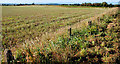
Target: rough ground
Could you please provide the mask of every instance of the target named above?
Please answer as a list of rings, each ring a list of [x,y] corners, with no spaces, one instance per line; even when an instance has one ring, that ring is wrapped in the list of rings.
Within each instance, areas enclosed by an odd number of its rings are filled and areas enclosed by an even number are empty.
[[[112,11],[117,9],[118,8],[114,8],[110,10],[98,15],[97,14],[93,17],[83,20],[75,24],[70,26],[62,27],[57,31],[49,33],[47,33],[44,35],[40,37],[45,37],[43,40],[42,38],[37,38],[40,40],[40,44],[42,41],[47,41],[45,39],[49,39],[48,38],[52,39],[56,39],[57,38],[56,33],[57,35],[61,35],[65,33],[66,33],[69,28],[72,27],[72,29],[78,29],[79,28],[80,29],[83,25],[87,26],[87,21],[92,20],[94,21],[95,20],[99,17],[100,17],[105,14],[108,14]],[[15,47],[11,48],[11,49],[13,53],[16,49],[17,48],[22,48],[22,44],[17,44]],[[46,36],[47,36],[48,37],[46,37]],[[52,37],[51,38],[51,36],[52,36]]]

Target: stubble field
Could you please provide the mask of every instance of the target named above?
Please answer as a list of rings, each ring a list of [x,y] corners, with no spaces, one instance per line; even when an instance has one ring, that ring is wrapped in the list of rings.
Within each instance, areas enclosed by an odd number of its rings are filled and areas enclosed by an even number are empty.
[[[51,32],[55,32],[56,31],[60,29],[58,28],[64,27],[70,25],[72,25],[83,20],[84,19],[86,19],[94,16],[106,11],[107,10],[109,9],[100,8],[96,9],[98,8],[67,8],[63,7],[47,6],[17,6],[19,7],[11,6],[4,6],[2,7],[3,13],[2,27],[3,43],[3,44],[5,48],[8,47],[16,45],[17,43],[21,43],[25,41],[26,40],[32,40],[30,39],[34,40],[36,37],[41,38],[41,37],[43,38],[45,37],[42,37],[43,34]]]
[[[120,38],[120,27],[119,17],[118,8],[106,8],[82,7],[70,7],[50,6],[3,6],[2,9],[3,13],[2,16],[2,44],[4,49],[2,53],[2,62],[7,62],[6,53],[8,48],[9,49],[10,49],[13,54],[14,60],[13,58],[13,62],[39,62],[44,62],[48,63],[53,62],[74,62],[79,61],[79,63],[86,62],[94,63],[109,62],[118,62],[119,60]],[[70,32],[69,28],[72,28],[72,32],[71,37],[69,32],[69,30]],[[91,25],[87,22],[91,20]]]

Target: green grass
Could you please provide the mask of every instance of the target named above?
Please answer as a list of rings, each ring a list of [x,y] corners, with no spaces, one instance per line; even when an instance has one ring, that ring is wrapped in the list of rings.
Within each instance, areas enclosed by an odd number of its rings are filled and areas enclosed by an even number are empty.
[[[89,26],[80,30],[73,30],[73,36],[69,37],[65,36],[60,36],[57,41],[58,42],[54,42],[54,45],[58,46],[55,48],[55,51],[56,49],[58,53],[60,48],[61,49],[65,49],[65,50],[70,53],[69,54],[73,56],[69,57],[65,51],[63,52],[60,50],[61,52],[60,53],[64,54],[65,53],[68,57],[69,58],[65,60],[72,61],[80,61],[97,62],[101,61],[104,62],[117,62],[117,58],[119,58],[118,54],[117,56],[115,55],[120,53],[118,52],[120,52],[118,47],[120,47],[119,42],[120,42],[119,37],[120,36],[119,29],[120,31],[119,24],[120,24],[119,20],[115,21],[113,20],[115,19],[117,19],[113,17],[115,16],[104,16],[102,20],[101,19],[100,24],[96,23],[92,23],[92,26],[91,27]],[[111,22],[113,24],[116,26],[108,28]],[[65,59],[63,56],[62,59]],[[54,50],[51,52],[55,52]],[[70,49],[72,51],[69,51]],[[86,59],[86,60],[84,59],[85,57]],[[57,48],[58,47],[59,45],[59,48]],[[72,60],[67,60],[70,59]],[[67,51],[66,49],[67,47]],[[54,58],[54,55],[53,56]],[[92,56],[94,57],[91,57]],[[99,57],[100,56],[102,57]]]

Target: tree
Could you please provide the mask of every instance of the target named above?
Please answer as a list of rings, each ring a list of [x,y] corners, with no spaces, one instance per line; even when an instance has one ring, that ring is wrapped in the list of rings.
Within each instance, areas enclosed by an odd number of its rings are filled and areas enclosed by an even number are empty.
[[[35,5],[33,2],[32,5]]]
[[[102,2],[102,6],[105,7],[109,6],[108,5],[106,2]]]
[[[93,7],[94,6],[100,7],[101,5],[101,3],[93,3]]]
[[[110,3],[109,7],[113,7],[112,3],[111,5]]]
[[[81,6],[85,6],[85,3],[82,3]]]
[[[92,4],[90,3],[85,4],[88,6],[92,6]]]

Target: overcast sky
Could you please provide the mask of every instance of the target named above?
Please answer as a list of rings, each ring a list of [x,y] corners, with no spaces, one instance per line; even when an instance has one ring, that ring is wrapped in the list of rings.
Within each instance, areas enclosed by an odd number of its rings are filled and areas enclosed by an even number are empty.
[[[32,2],[37,3],[82,3],[86,2],[97,3],[103,2],[112,3],[116,3],[120,1],[120,0],[0,0],[0,3],[34,3]]]

